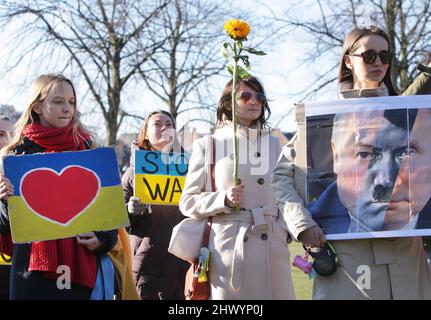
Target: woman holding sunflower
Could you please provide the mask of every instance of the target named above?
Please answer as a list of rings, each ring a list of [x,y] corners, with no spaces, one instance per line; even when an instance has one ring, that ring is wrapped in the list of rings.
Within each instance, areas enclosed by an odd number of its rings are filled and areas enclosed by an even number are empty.
[[[213,134],[195,141],[184,188],[180,201],[180,209],[184,215],[202,220],[212,216],[212,223],[209,241],[210,258],[209,263],[211,290],[211,300],[225,299],[295,299],[290,270],[289,236],[284,218],[280,215],[275,203],[270,183],[271,172],[282,149],[277,138],[271,135],[267,127],[267,121],[270,111],[263,86],[254,76],[236,77],[234,66],[233,79],[226,84],[218,104],[217,115],[217,125]],[[250,27],[242,22],[234,21],[232,30],[231,36],[235,41],[232,49],[245,50],[236,40],[246,38]],[[239,50],[234,54],[239,55]]]

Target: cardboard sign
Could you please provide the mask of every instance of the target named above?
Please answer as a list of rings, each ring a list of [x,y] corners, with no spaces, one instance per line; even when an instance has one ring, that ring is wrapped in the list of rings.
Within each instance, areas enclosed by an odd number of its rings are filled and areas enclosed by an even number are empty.
[[[188,168],[188,155],[183,153],[172,153],[168,154],[154,151],[135,150],[135,171],[134,184],[135,196],[141,199],[141,202],[150,204],[173,205],[178,205],[181,194],[183,189]]]
[[[0,252],[0,265],[11,265],[11,257],[5,254]]]
[[[306,196],[307,206],[313,218],[323,230],[328,240],[370,238],[420,236],[431,235],[431,165],[431,140],[428,135],[431,124],[431,97],[425,95],[405,97],[384,97],[361,99],[351,99],[305,104],[306,133],[307,181]]]
[[[8,202],[12,239],[16,243],[39,241],[72,237],[83,232],[112,230],[128,224],[128,218],[124,203],[124,199],[115,152],[113,148],[99,148],[95,150],[27,155],[7,156],[4,160],[4,168],[5,174],[11,181],[14,186],[14,195],[8,198]]]

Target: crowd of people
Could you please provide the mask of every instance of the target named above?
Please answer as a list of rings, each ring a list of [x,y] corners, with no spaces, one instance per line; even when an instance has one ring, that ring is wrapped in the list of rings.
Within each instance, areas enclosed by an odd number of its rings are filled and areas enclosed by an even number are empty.
[[[273,136],[267,122],[271,112],[263,84],[256,77],[248,76],[238,80],[236,89],[238,158],[238,184],[232,179],[235,168],[232,129],[233,124],[232,101],[233,82],[229,81],[225,86],[218,103],[216,125],[212,134],[194,141],[185,183],[178,206],[147,204],[134,195],[134,150],[149,150],[165,153],[186,152],[177,141],[174,118],[169,112],[157,110],[147,115],[137,140],[132,142],[130,165],[122,177],[125,204],[130,223],[126,228],[82,233],[69,238],[20,244],[12,243],[8,205],[8,197],[14,194],[15,187],[3,173],[0,177],[0,251],[12,257],[12,267],[0,266],[0,298],[19,299],[107,299],[184,300],[185,279],[190,263],[169,253],[168,248],[173,228],[185,218],[204,219],[212,217],[208,248],[211,254],[209,262],[211,293],[210,300],[266,299],[293,300],[295,295],[291,273],[290,242],[296,240],[309,247],[324,248],[327,241],[325,234],[332,233],[400,228],[411,223],[421,223],[420,213],[427,211],[430,192],[424,171],[430,164],[429,149],[419,144],[429,142],[420,136],[431,119],[429,110],[421,109],[409,117],[414,127],[403,127],[393,121],[390,112],[365,112],[358,115],[350,110],[335,118],[330,131],[322,131],[321,138],[327,135],[332,144],[333,170],[337,177],[312,203],[306,204],[295,183],[295,171],[300,135],[295,135],[285,147]],[[315,275],[312,299],[431,299],[431,273],[421,237],[403,237],[329,241],[339,259],[340,268],[330,275]],[[15,125],[4,117],[0,118],[1,156],[95,149],[94,136],[80,121],[75,87],[69,79],[59,74],[40,75],[32,84],[30,100],[23,114]],[[376,27],[353,28],[346,36],[340,58],[338,83],[340,99],[397,95],[390,77],[393,61],[392,45],[386,32]],[[375,214],[371,208],[382,202],[388,203],[395,194],[409,194],[398,181],[413,178],[417,196],[414,200],[413,222],[385,214]],[[121,280],[114,278],[113,290],[101,297],[95,295],[96,280],[101,257],[109,255]],[[431,74],[423,72],[404,94],[431,94]],[[358,130],[358,123],[367,119],[378,124],[378,131],[373,133],[375,145],[356,151],[369,136]],[[372,286],[360,289],[351,278],[361,265],[369,266]],[[72,284],[71,289],[58,288],[58,265],[70,265]],[[359,183],[351,175],[352,170],[364,170],[364,193],[361,199],[352,198],[354,186]],[[404,157],[412,151],[404,146],[415,143],[416,169],[407,172],[403,166]],[[362,221],[354,214],[359,211],[370,215]],[[337,212],[336,223],[328,223],[331,212]],[[383,159],[394,157],[391,168]],[[207,170],[213,158],[213,175]],[[119,272],[119,260],[126,266]],[[356,159],[363,162],[353,169]],[[319,138],[310,143],[319,144]],[[210,180],[215,189],[208,187]]]

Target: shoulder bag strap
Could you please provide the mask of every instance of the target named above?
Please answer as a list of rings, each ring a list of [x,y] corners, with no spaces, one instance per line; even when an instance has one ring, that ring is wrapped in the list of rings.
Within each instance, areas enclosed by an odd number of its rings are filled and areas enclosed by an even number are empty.
[[[216,151],[214,138],[211,135],[210,140],[211,138],[212,150],[212,160],[210,164],[210,168],[211,182],[212,192],[216,192],[215,181],[215,172],[214,174],[215,168],[215,149]],[[204,247],[208,247],[210,231],[211,231],[212,219],[212,217],[208,217],[206,226],[202,243],[203,248]]]

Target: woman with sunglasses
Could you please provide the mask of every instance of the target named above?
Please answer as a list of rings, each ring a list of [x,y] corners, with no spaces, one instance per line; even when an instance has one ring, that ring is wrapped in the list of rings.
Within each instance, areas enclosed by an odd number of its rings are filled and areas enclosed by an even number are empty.
[[[420,237],[407,238],[373,239],[331,241],[341,262],[341,267],[333,274],[327,277],[317,276],[313,288],[313,299],[431,299],[431,276]],[[390,78],[392,59],[391,46],[387,33],[376,27],[355,28],[345,37],[339,68],[339,99],[349,98],[393,95],[397,95]],[[303,201],[294,187],[294,160],[292,156],[293,147],[302,144],[293,138],[283,149],[283,154],[274,170],[272,184],[276,198],[287,219],[289,230],[294,237],[305,245],[316,247],[324,247],[326,240],[323,231],[311,217],[311,213],[303,205]],[[431,75],[423,72],[405,92],[410,95],[431,93]]]
[[[288,247],[289,237],[286,224],[276,206],[270,184],[271,173],[281,151],[281,146],[277,138],[271,135],[267,127],[267,121],[270,111],[263,87],[256,78],[249,77],[239,80],[236,93],[238,126],[237,133],[239,150],[238,154],[239,166],[238,172],[239,186],[233,184],[232,109],[232,81],[228,82],[219,101],[217,112],[217,127],[212,135],[201,138],[194,143],[192,155],[189,164],[189,169],[180,201],[180,209],[184,215],[196,218],[212,217],[212,225],[209,239],[211,299],[216,300],[223,299],[294,299],[290,267],[290,256]],[[214,158],[214,166],[210,165]]]

